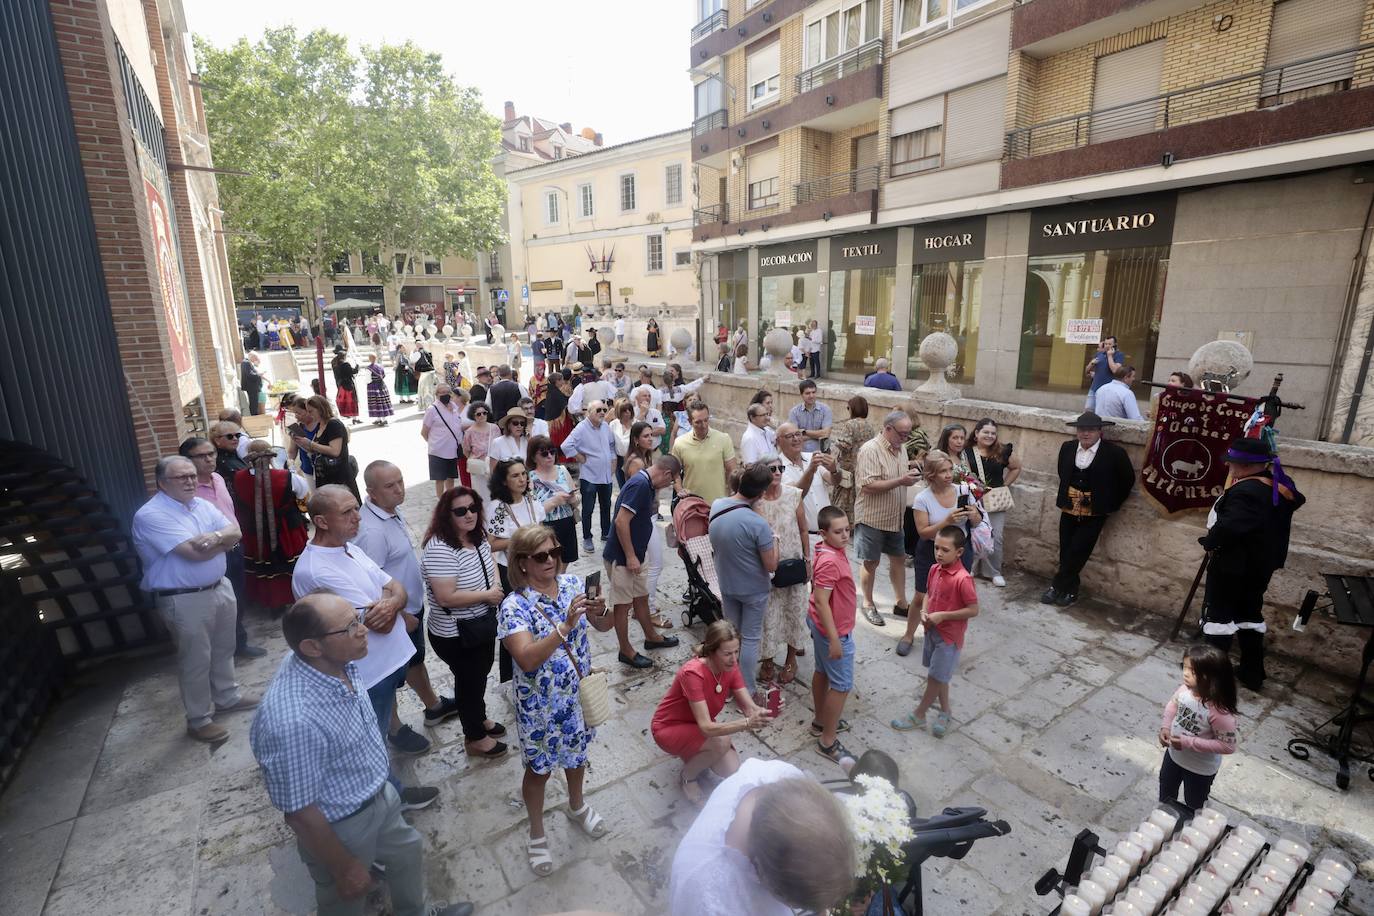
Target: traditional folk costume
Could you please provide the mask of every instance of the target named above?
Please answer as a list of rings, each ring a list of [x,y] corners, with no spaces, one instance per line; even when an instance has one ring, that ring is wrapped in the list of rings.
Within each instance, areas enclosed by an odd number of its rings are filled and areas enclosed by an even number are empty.
[[[357,418],[359,411],[359,407],[354,380],[356,373],[355,367],[347,361],[343,354],[342,348],[336,348],[336,355],[332,363],[332,367],[337,389],[335,400],[340,416],[350,418]]]
[[[393,389],[398,398],[400,404],[410,403],[417,391],[417,386],[410,359],[406,353],[398,349],[395,359]]]
[[[368,410],[369,417],[375,419],[384,419],[394,414],[391,399],[385,384],[385,374],[382,366],[376,363],[371,363],[368,368],[370,379],[367,384]]]
[[[1091,449],[1083,450],[1076,439],[1062,444],[1058,458],[1059,487],[1056,504],[1061,510],[1059,533],[1059,566],[1051,585],[1041,597],[1041,603],[1068,606],[1076,602],[1080,588],[1080,574],[1090,558],[1109,515],[1117,511],[1130,493],[1135,481],[1135,472],[1124,448],[1101,438]],[[1099,429],[1115,425],[1089,410],[1067,424],[1077,429]]]
[[[293,602],[292,577],[296,560],[305,548],[308,538],[305,518],[299,506],[291,471],[271,468],[272,455],[268,453],[255,460],[250,468],[243,469],[234,474],[232,493],[237,519],[241,530],[245,567],[245,591],[250,599],[269,609],[286,607]]]
[[[1202,613],[1203,633],[1208,642],[1229,652],[1233,636],[1239,642],[1240,658],[1236,677],[1248,688],[1259,691],[1264,679],[1264,596],[1273,573],[1285,565],[1293,515],[1306,501],[1283,471],[1268,441],[1242,437],[1233,441],[1224,459],[1229,463],[1266,465],[1260,472],[1232,480],[1213,507],[1207,534],[1198,540],[1210,553]]]

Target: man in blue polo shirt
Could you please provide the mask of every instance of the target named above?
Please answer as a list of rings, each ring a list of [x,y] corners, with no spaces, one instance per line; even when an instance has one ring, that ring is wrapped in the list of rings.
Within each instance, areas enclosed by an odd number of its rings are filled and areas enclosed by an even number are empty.
[[[1117,339],[1113,336],[1107,336],[1102,339],[1094,356],[1087,365],[1085,373],[1091,377],[1090,389],[1085,402],[1086,410],[1096,412],[1096,392],[1113,381],[1115,371],[1126,364],[1129,357],[1117,350]]]
[[[670,455],[657,458],[652,466],[641,470],[627,479],[618,496],[614,516],[614,536],[609,538],[603,553],[606,577],[610,584],[609,594],[619,646],[619,662],[635,668],[652,668],[652,660],[636,651],[630,643],[628,618],[631,607],[645,635],[644,649],[653,650],[676,647],[680,641],[674,636],[662,637],[652,622],[649,608],[647,578],[644,561],[656,519],[657,491],[670,485],[682,475],[682,465],[678,458]]]

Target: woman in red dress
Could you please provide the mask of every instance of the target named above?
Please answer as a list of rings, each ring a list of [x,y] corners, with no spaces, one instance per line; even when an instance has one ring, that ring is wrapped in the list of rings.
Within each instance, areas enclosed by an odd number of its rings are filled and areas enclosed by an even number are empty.
[[[719,778],[728,777],[739,769],[740,759],[730,740],[730,734],[759,728],[773,721],[766,709],[756,706],[749,694],[738,666],[740,638],[734,626],[722,619],[710,624],[695,657],[678,670],[668,691],[658,706],[651,723],[651,734],[660,748],[684,761],[680,782],[683,793],[693,804],[700,805],[706,796],[697,780],[709,769]],[[714,721],[731,697],[744,718],[724,723]]]
[[[549,426],[549,438],[554,446],[560,447],[571,433],[576,423],[573,417],[568,411],[568,402],[572,392],[571,380],[561,372],[555,372],[551,377],[552,382],[545,397],[545,409],[544,418]],[[560,448],[558,459],[559,463],[567,463],[568,459],[563,456]]]
[[[258,439],[250,444],[247,455],[249,466],[234,475],[232,491],[238,523],[241,529],[245,563],[245,590],[250,599],[269,609],[285,608],[293,602],[291,582],[296,560],[305,548],[308,538],[305,518],[297,502],[309,494],[308,484],[288,470],[273,468],[274,450],[269,443]]]

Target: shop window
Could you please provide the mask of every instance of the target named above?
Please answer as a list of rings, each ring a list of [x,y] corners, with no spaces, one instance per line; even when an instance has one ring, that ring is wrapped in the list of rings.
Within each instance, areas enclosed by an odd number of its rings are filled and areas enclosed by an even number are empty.
[[[828,367],[833,371],[844,371],[860,374],[872,371],[873,362],[880,357],[889,357],[892,349],[892,321],[896,271],[894,267],[882,267],[834,271],[830,274],[831,308],[830,321],[834,342]]]
[[[1116,336],[1119,347],[1137,369],[1140,379],[1150,379],[1153,373],[1170,251],[1168,245],[1039,256],[1029,258],[1023,317],[1017,388],[1065,392],[1087,392],[1090,381],[1085,369],[1096,348],[1091,344],[1068,344],[1065,338],[1068,320],[1101,318],[1101,334]]]
[[[937,331],[949,334],[958,344],[958,355],[947,376],[955,383],[969,384],[973,382],[977,351],[982,293],[983,260],[933,263],[915,266],[912,281],[912,315],[908,345],[907,378],[923,378],[925,367],[919,356],[919,344],[926,336]]]
[[[785,312],[787,320],[783,325],[791,333],[797,326],[806,326],[814,318],[819,282],[815,273],[785,275],[760,278],[760,309],[757,342],[761,353],[763,337],[778,324],[777,317],[779,312]]]

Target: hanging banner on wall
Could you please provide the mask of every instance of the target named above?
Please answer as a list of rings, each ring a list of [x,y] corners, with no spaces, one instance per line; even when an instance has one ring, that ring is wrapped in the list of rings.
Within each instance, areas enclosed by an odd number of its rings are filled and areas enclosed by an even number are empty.
[[[1224,491],[1228,470],[1223,458],[1231,441],[1242,434],[1247,419],[1253,414],[1258,399],[1191,389],[1165,388],[1157,400],[1152,414],[1153,428],[1140,475],[1144,495],[1165,515],[1196,509],[1208,509]]]
[[[153,248],[157,264],[163,311],[174,369],[184,404],[199,394],[194,372],[195,367],[189,323],[189,313],[180,268],[180,260],[170,216],[161,189],[144,175],[144,188],[153,238]]]
[[[876,316],[865,316],[861,315],[855,317],[855,335],[861,335],[872,336],[876,335]]]
[[[1070,344],[1090,344],[1095,345],[1101,342],[1103,319],[1098,318],[1067,319],[1065,326],[1065,343]]]

